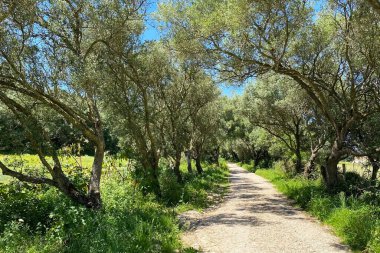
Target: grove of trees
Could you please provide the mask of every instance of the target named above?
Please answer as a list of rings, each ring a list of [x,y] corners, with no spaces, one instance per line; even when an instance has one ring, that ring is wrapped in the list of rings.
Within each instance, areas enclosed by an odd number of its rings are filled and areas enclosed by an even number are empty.
[[[366,123],[378,121],[380,84],[379,79],[379,17],[377,1],[320,1],[322,10],[317,10],[316,5],[307,1],[213,1],[175,1],[161,5],[161,20],[167,24],[169,35],[176,43],[178,49],[204,59],[202,65],[217,75],[217,79],[222,82],[239,83],[257,78],[259,83],[246,91],[245,102],[242,109],[251,124],[264,129],[284,144],[296,156],[295,171],[302,172],[301,150],[311,151],[309,170],[322,147],[330,149],[320,161],[321,173],[328,189],[333,190],[338,184],[338,163],[351,155],[371,157],[371,153],[368,147],[372,144],[363,142],[364,134],[353,134],[357,131],[362,132]],[[373,127],[370,136],[379,135]],[[377,159],[371,159],[376,168]]]
[[[308,179],[318,168],[328,190],[333,190],[339,183],[338,164],[344,159],[356,156],[367,157],[373,169],[371,178],[376,181],[380,159],[379,127],[380,123],[380,16],[378,1],[350,0],[322,1],[319,5],[299,0],[254,1],[238,0],[215,1],[211,0],[180,1],[162,1],[154,17],[159,25],[163,36],[157,41],[143,40],[148,4],[145,0],[124,1],[116,0],[85,1],[81,0],[50,1],[50,0],[1,1],[0,34],[0,121],[1,152],[35,153],[48,173],[24,173],[21,168],[13,168],[4,161],[0,161],[1,173],[32,184],[46,184],[54,187],[76,202],[88,207],[98,209],[102,204],[100,185],[105,154],[117,152],[136,162],[136,172],[143,181],[145,191],[160,197],[160,160],[166,159],[178,182],[183,182],[180,166],[182,158],[186,157],[189,172],[193,173],[191,159],[195,161],[197,173],[202,173],[202,160],[217,162],[220,154],[235,160],[255,160],[255,166],[269,166],[273,160],[286,158],[293,161],[294,174],[304,174]],[[93,158],[93,165],[85,188],[77,186],[62,168],[60,157],[61,148],[79,142]],[[243,96],[231,98],[222,97],[218,88],[219,83],[247,86]]]

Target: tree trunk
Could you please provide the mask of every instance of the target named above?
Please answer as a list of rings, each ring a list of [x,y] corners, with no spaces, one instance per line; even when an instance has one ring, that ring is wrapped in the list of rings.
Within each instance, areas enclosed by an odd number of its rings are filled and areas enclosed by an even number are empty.
[[[191,174],[193,173],[191,161],[191,150],[187,150],[185,153],[186,157],[187,165],[188,172]]]
[[[232,151],[232,157],[233,161],[239,161],[239,157],[235,151]]]
[[[198,174],[202,174],[203,172],[203,167],[202,169],[200,155],[197,155],[195,159],[196,163],[196,167]]]
[[[90,197],[85,195],[84,193],[79,191],[75,186],[65,175],[60,167],[56,164],[53,169],[52,175],[53,179],[57,184],[56,186],[59,190],[76,203],[82,204],[83,205],[89,208],[99,209],[102,205],[93,205],[97,203],[101,203],[100,201],[98,202],[93,202],[93,201]],[[100,195],[99,193],[99,197],[100,199]]]
[[[295,166],[297,174],[298,173],[302,173],[303,170],[302,165],[302,158],[300,150],[298,150],[300,149],[296,150],[295,155],[296,153],[296,162]]]
[[[328,190],[332,191],[337,186],[338,182],[338,164],[341,159],[342,156],[341,149],[342,146],[340,141],[339,140],[335,140],[330,154],[326,160],[325,164],[322,168],[322,173],[324,180],[326,186]]]
[[[371,180],[374,181],[377,179],[377,175],[380,168],[379,163],[375,160],[373,158],[369,157],[370,162],[372,166],[372,169]]]
[[[308,179],[309,179],[311,174],[315,169],[315,160],[317,159],[318,155],[318,151],[312,150],[312,152],[306,165],[305,164],[304,173],[304,177]]]
[[[176,152],[175,158],[174,167],[173,169],[175,174],[177,178],[177,182],[180,183],[184,182],[183,181],[182,176],[180,170],[181,153],[182,152]]]
[[[151,187],[156,196],[160,198],[162,196],[159,182],[158,171],[159,170],[158,161],[155,160],[151,162],[150,175],[150,179]]]
[[[297,120],[295,124],[296,130],[294,135],[296,144],[295,148],[296,162],[295,167],[297,175],[303,172],[302,160],[301,149],[301,134],[300,123],[301,119]]]
[[[97,146],[95,152],[91,175],[88,192],[88,195],[90,203],[89,204],[95,209],[99,209],[102,205],[100,190],[100,182],[101,178],[103,161],[105,152],[105,145],[104,140],[101,140],[99,144]]]
[[[51,173],[52,179],[46,178],[41,178],[25,175],[19,172],[11,170],[4,164],[0,160],[0,168],[4,174],[2,175],[7,175],[16,178],[21,181],[30,183],[35,184],[47,184],[57,188],[60,191],[76,203],[83,205],[87,207],[92,208],[91,204],[87,195],[84,193],[76,189],[76,188],[65,175],[62,170],[59,161],[55,160],[54,166],[48,171]]]
[[[146,180],[148,184],[148,190],[149,192],[153,192],[156,196],[160,198],[162,196],[159,182],[158,171],[159,171],[158,160],[157,161],[156,156],[153,152],[155,151],[152,151],[147,154],[148,157],[141,157],[141,163],[144,169],[144,180]]]
[[[214,151],[214,158],[215,162],[217,165],[217,166],[221,165],[219,163],[220,149],[218,146]]]

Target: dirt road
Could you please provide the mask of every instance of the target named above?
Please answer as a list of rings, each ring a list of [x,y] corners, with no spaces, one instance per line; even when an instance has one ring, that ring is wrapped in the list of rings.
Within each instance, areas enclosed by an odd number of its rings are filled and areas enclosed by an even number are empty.
[[[191,246],[204,252],[248,253],[285,252],[303,253],[310,252],[324,252],[328,253],[339,252],[348,252],[347,248],[340,243],[338,238],[333,235],[327,228],[317,222],[305,213],[296,208],[281,194],[275,190],[271,183],[256,175],[248,172],[234,164],[229,164],[231,187],[230,192],[223,203],[217,208],[193,218],[194,227],[183,235],[185,245]]]

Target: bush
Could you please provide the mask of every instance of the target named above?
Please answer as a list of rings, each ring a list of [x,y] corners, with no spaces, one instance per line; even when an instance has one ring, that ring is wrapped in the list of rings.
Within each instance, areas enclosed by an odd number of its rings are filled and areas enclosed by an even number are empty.
[[[224,159],[220,159],[219,162],[219,168],[222,170],[227,171],[228,169],[227,161]]]
[[[104,181],[102,188],[104,205],[102,210],[94,211],[75,205],[52,188],[43,193],[32,188],[24,191],[26,195],[12,195],[20,197],[16,200],[25,204],[33,203],[31,207],[21,205],[13,206],[11,212],[18,216],[2,216],[1,221],[5,224],[0,237],[0,252],[7,252],[171,252],[180,247],[178,226],[174,213],[155,201],[152,195],[143,196],[140,191],[136,191],[129,185],[113,179]],[[36,201],[30,202],[25,196],[38,196],[50,204]],[[36,210],[40,213],[44,213],[44,217],[35,215]],[[19,213],[23,214],[24,219],[19,218]]]
[[[182,192],[183,192],[182,198],[176,210],[181,212],[192,209],[196,209],[200,210],[208,206],[217,200],[212,197],[218,196],[218,199],[225,194],[228,183],[228,177],[229,173],[227,163],[222,160],[218,166],[215,164],[203,164],[204,169],[204,173],[200,175],[196,174],[191,175],[186,172],[184,176],[185,182]]]
[[[127,178],[121,180],[117,175],[109,174],[103,178],[101,187],[103,203],[103,208],[97,211],[91,210],[75,204],[54,188],[43,186],[33,186],[17,182],[4,184],[0,184],[0,252],[103,252],[172,252],[181,248],[179,237],[180,232],[177,224],[176,211],[205,208],[212,202],[211,193],[223,194],[224,185],[228,183],[228,169],[225,161],[221,161],[220,167],[213,165],[204,165],[205,172],[201,175],[184,173],[184,184],[178,184],[173,172],[168,169],[161,169],[160,181],[163,197],[159,202],[153,194],[142,194],[148,192],[136,173],[129,173]],[[177,206],[175,210],[167,207]]]
[[[301,178],[297,178],[295,179],[291,179],[282,184],[284,189],[281,190],[289,197],[295,200],[302,208],[306,208],[309,204],[314,195],[321,191],[321,186],[318,181],[311,181]]]
[[[166,205],[173,206],[180,202],[183,195],[183,186],[177,182],[177,179],[172,170],[168,169],[166,169],[161,173],[160,178],[160,184],[162,196],[162,198]]]
[[[273,168],[274,170],[283,172],[286,176],[288,178],[290,178],[294,176],[295,174],[295,166],[292,160],[290,159],[288,160],[280,160],[273,163]]]
[[[44,228],[49,226],[52,221],[49,218],[50,211],[54,209],[56,197],[55,190],[47,187],[37,186],[33,186],[23,183],[12,181],[7,184],[0,184],[0,233],[2,232],[7,221],[15,221],[22,220],[30,229],[34,230],[39,229],[43,230]]]
[[[244,164],[244,162],[241,166],[248,171],[251,172],[255,173],[256,169],[254,161],[253,160],[251,161],[247,164]]]
[[[191,204],[196,206],[199,208],[205,208],[208,204],[207,198],[208,194],[207,193],[199,184],[195,183],[191,184],[187,184],[184,189],[183,200],[184,203],[191,203]]]

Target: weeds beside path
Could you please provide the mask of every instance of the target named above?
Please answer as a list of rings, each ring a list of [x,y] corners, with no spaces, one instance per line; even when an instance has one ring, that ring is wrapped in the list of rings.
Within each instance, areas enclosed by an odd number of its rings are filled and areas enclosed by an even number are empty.
[[[277,192],[268,181],[233,164],[229,164],[230,172],[230,192],[221,206],[198,217],[195,227],[183,235],[183,241],[188,245],[206,252],[318,252],[347,252],[348,248],[339,243],[339,239],[331,234],[327,229],[316,222],[303,212],[293,207],[283,195]]]

